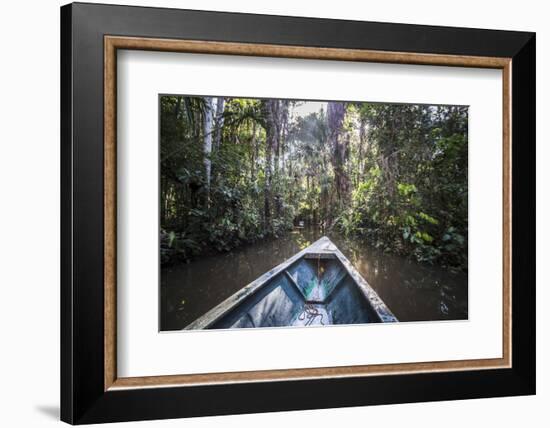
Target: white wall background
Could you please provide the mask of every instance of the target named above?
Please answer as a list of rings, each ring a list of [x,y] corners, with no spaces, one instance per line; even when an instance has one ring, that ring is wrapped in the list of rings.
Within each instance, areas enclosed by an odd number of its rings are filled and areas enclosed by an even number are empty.
[[[59,88],[59,7],[63,2],[56,0],[28,0],[23,2],[4,2],[0,8],[1,55],[0,78],[0,199],[3,203],[0,212],[0,332],[0,403],[2,427],[40,427],[58,424],[59,388]],[[548,131],[542,127],[550,113],[546,97],[550,96],[548,53],[550,49],[550,34],[544,2],[532,0],[514,1],[502,0],[483,2],[475,0],[447,3],[436,0],[359,2],[355,0],[319,1],[274,0],[267,2],[236,0],[163,0],[119,1],[127,4],[378,21],[537,31],[537,122],[538,180],[537,197],[538,331],[538,395],[534,397],[507,398],[355,408],[148,422],[138,423],[142,426],[172,427],[269,427],[314,425],[320,427],[351,425],[429,427],[460,427],[489,425],[515,428],[529,422],[542,427],[549,418],[544,406],[550,404],[549,333],[549,313],[541,304],[550,297],[547,287],[550,277],[548,265],[550,233],[544,219],[549,217],[550,207],[546,183],[550,182]]]

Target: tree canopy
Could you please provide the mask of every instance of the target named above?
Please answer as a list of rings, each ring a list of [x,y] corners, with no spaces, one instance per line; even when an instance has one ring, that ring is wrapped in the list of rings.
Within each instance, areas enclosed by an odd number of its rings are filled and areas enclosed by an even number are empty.
[[[211,251],[224,251],[265,238],[275,238],[295,226],[302,224],[355,236],[385,251],[408,255],[420,261],[467,269],[468,203],[468,107],[344,102],[313,102],[289,100],[202,97],[162,96],[160,100],[160,142],[161,190],[160,201],[162,261],[188,260]]]

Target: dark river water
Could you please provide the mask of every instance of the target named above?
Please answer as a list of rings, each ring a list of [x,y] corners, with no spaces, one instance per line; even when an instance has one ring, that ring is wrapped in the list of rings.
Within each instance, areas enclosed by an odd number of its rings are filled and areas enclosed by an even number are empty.
[[[224,254],[200,258],[189,263],[166,267],[161,270],[161,330],[180,330],[250,282],[311,244],[323,235],[317,230],[300,229],[275,240],[267,240]],[[385,253],[361,242],[332,233],[325,233],[338,247],[373,288],[400,321],[426,321],[468,319],[468,275],[461,272],[454,272],[437,267],[414,262],[403,257]]]
[[[312,243],[323,235],[319,230],[296,230],[281,238],[261,242],[224,254],[200,258],[190,263],[170,266],[161,270],[161,330],[177,330],[183,328],[250,282]],[[325,232],[369,283],[400,321],[423,321],[468,319],[468,285],[467,274],[418,263],[399,256],[384,253],[357,240],[346,238],[336,234]]]

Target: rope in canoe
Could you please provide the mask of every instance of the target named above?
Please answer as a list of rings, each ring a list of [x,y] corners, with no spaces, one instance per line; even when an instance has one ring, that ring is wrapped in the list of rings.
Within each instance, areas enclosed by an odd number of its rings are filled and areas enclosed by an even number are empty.
[[[305,326],[309,326],[310,325],[319,317],[320,317],[320,323],[321,325],[325,325],[323,322],[323,314],[319,312],[319,310],[313,305],[309,304],[305,304],[304,306],[304,310],[299,316],[299,321],[303,321],[307,319]]]

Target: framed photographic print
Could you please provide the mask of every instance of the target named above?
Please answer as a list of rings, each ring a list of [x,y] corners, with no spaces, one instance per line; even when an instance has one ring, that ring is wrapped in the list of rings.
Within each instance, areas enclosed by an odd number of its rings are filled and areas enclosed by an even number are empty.
[[[62,420],[74,424],[531,394],[535,394],[535,35],[531,33],[75,3],[61,8],[62,301],[61,308]]]

